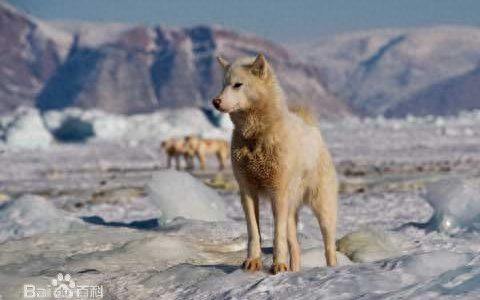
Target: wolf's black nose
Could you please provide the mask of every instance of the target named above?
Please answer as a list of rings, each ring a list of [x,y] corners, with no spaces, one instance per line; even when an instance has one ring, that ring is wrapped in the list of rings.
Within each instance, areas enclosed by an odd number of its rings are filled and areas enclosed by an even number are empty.
[[[213,106],[217,109],[219,108],[221,103],[221,99],[219,98],[214,98],[212,101]]]

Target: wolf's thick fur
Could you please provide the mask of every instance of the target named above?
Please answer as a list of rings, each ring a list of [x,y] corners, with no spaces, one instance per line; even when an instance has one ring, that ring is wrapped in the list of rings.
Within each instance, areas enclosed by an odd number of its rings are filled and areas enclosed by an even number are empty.
[[[201,170],[202,169],[203,171],[206,167],[206,159],[208,155],[215,155],[219,163],[219,170],[224,170],[228,158],[229,152],[229,146],[227,141],[219,139],[203,139],[193,135],[185,137],[185,144],[186,150],[191,157],[196,157],[199,161]]]
[[[246,218],[249,237],[247,258],[244,264],[245,269],[253,271],[262,269],[259,222],[259,197],[264,196],[271,200],[274,219],[274,256],[272,270],[275,274],[287,270],[288,253],[290,253],[290,270],[297,272],[300,268],[300,248],[297,238],[298,209],[303,204],[310,205],[319,223],[324,240],[326,260],[329,266],[336,266],[335,238],[337,214],[337,179],[335,169],[329,152],[318,129],[315,125],[289,110],[273,70],[262,54],[255,58],[240,59],[231,64],[219,57],[219,61],[225,72],[222,92],[212,101],[218,110],[229,114],[234,124],[231,147],[232,167],[240,187],[242,204]]]

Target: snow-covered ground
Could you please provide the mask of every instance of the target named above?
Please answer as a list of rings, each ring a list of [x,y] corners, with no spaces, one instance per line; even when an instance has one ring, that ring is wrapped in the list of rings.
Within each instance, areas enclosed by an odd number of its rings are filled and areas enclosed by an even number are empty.
[[[334,123],[321,122],[325,137],[339,166],[341,182],[360,181],[367,177],[373,181],[396,180],[401,165],[402,176],[423,184],[411,189],[381,188],[341,194],[338,231],[339,267],[326,268],[318,224],[308,209],[303,209],[300,216],[299,237],[302,248],[302,272],[272,275],[267,271],[271,263],[273,226],[269,205],[264,201],[261,211],[264,271],[254,274],[245,273],[239,267],[245,257],[246,227],[237,192],[221,190],[214,191],[203,185],[204,173],[189,173],[163,170],[165,159],[157,144],[170,133],[181,135],[188,133],[228,135],[228,126],[219,129],[209,123],[201,112],[158,112],[155,116],[107,117],[102,113],[75,111],[68,114],[93,126],[95,135],[83,144],[62,144],[52,139],[45,148],[27,149],[5,143],[0,154],[0,292],[2,299],[23,299],[25,285],[55,291],[59,272],[79,286],[100,286],[105,299],[374,299],[478,299],[480,295],[480,239],[478,231],[480,211],[480,174],[476,165],[480,160],[480,113],[469,113],[457,118],[431,118],[400,120],[347,120]],[[50,134],[64,120],[65,114],[40,116],[29,113],[32,118],[40,118]],[[363,174],[351,174],[340,166],[344,165],[373,166]],[[13,121],[2,121],[2,128],[15,128]],[[438,164],[441,168],[425,171],[425,166]],[[408,166],[422,167],[411,174]]]
[[[158,220],[161,216],[154,199],[142,198],[131,210],[138,210],[135,220],[126,219],[122,210],[132,204],[120,197],[71,211],[55,208],[42,198],[23,197],[5,204],[0,215],[2,237],[9,234],[10,240],[1,244],[0,269],[0,289],[6,299],[21,299],[23,284],[33,284],[37,287],[46,287],[58,273],[70,274],[77,284],[102,286],[106,298],[135,299],[221,299],[295,298],[352,299],[360,297],[375,299],[387,297],[424,299],[453,298],[459,295],[472,299],[478,298],[480,241],[476,232],[470,232],[452,236],[435,231],[433,227],[413,224],[427,222],[434,211],[419,194],[414,192],[343,196],[340,202],[339,236],[359,230],[367,233],[367,243],[351,242],[341,249],[357,262],[352,262],[339,252],[340,267],[325,268],[320,234],[312,214],[307,209],[301,213],[300,239],[302,246],[303,271],[296,273],[290,273],[274,276],[269,274],[267,268],[271,262],[272,221],[267,204],[262,207],[262,229],[265,271],[255,274],[246,274],[238,267],[244,256],[246,241],[245,227],[237,194],[224,194],[226,220],[213,222],[194,220],[196,211],[191,212],[191,219],[178,218],[162,226]],[[189,199],[178,198],[179,204],[188,205]],[[372,246],[379,243],[386,246],[382,248]],[[197,195],[201,200],[203,187]],[[36,218],[33,222],[27,221],[29,217]],[[44,225],[39,221],[43,215]]]

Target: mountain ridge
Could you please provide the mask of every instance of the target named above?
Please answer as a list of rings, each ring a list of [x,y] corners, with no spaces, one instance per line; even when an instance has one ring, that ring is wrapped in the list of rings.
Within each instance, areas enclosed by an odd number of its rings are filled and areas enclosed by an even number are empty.
[[[29,94],[19,97],[0,86],[0,96],[9,97],[8,104],[0,106],[0,111],[10,111],[19,105],[36,106],[42,110],[61,109],[72,106],[83,108],[96,108],[115,113],[129,114],[150,112],[159,109],[210,105],[210,99],[220,90],[222,71],[215,61],[215,55],[222,55],[231,60],[239,56],[254,55],[260,52],[266,53],[276,71],[288,98],[292,103],[309,106],[326,118],[350,115],[350,109],[326,89],[319,72],[315,67],[304,64],[293,56],[282,46],[251,34],[243,34],[218,26],[198,26],[187,28],[168,28],[164,26],[147,26],[131,24],[43,22],[0,4],[0,19],[16,31],[4,43],[3,50],[12,54],[31,47],[27,40],[16,39],[27,26],[37,27],[46,49],[54,49],[55,62],[43,77],[38,77],[26,58],[20,57],[11,65],[12,70],[19,65],[25,65],[25,78],[18,78],[15,83],[18,90],[28,89]],[[42,64],[45,50],[32,52],[28,55]],[[33,79],[36,83],[34,88],[22,86],[21,82],[27,82]],[[12,61],[11,57],[4,57],[2,61]],[[11,22],[10,17],[14,17],[16,22]]]
[[[312,64],[322,70],[327,87],[337,96],[345,100],[355,113],[365,116],[394,115],[395,107],[401,107],[402,102],[408,101],[422,90],[426,90],[443,81],[467,74],[473,70],[480,61],[480,28],[474,26],[440,25],[416,28],[379,29],[341,34],[291,48],[297,49],[303,62]],[[427,114],[453,114],[462,109],[468,110],[472,105],[456,108],[449,112],[434,109],[440,106],[433,104]],[[433,93],[427,102],[438,103],[442,101]],[[415,114],[415,105],[410,105],[410,114]]]

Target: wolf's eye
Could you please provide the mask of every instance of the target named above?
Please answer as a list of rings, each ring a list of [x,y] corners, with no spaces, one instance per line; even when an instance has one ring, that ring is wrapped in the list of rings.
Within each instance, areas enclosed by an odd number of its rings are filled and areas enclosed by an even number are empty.
[[[239,82],[238,82],[234,84],[233,87],[235,89],[236,89],[240,88],[243,84]]]

